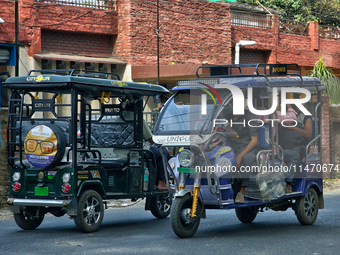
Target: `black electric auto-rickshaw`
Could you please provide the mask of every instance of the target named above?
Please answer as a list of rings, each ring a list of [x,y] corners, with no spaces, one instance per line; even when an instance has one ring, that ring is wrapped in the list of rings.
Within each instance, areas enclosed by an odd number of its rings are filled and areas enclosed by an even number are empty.
[[[4,83],[4,87],[12,90],[9,101],[7,132],[7,144],[8,162],[10,166],[10,196],[7,202],[14,214],[14,218],[20,229],[31,230],[37,228],[43,220],[46,212],[58,217],[68,214],[82,232],[94,232],[100,227],[108,201],[114,199],[129,199],[134,200],[146,198],[145,209],[150,210],[156,218],[165,218],[170,214],[171,194],[170,190],[157,190],[157,166],[155,156],[143,143],[143,130],[144,126],[143,113],[148,97],[169,92],[164,87],[156,85],[121,81],[117,74],[76,70],[31,70],[27,76],[10,78]]]

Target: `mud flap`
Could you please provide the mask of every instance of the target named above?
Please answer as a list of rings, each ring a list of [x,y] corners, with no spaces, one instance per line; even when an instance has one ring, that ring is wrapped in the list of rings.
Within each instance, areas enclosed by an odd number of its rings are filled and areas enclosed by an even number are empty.
[[[152,203],[151,202],[152,197],[147,197],[146,199],[145,206],[145,210],[151,210]]]
[[[318,192],[318,194],[319,206],[318,204],[319,209],[324,209],[324,201],[323,194]]]
[[[71,200],[70,204],[68,205],[66,209],[67,211],[66,210],[67,215],[72,216],[77,216],[77,198],[72,198],[68,200]]]

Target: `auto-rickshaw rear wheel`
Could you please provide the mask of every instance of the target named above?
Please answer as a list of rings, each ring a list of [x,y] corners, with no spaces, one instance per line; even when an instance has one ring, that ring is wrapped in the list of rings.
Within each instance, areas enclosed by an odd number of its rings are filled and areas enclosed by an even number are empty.
[[[170,213],[172,201],[172,198],[169,196],[158,196],[156,197],[152,197],[151,200],[151,208],[150,210],[154,217],[155,216],[157,218],[166,218]]]
[[[317,193],[313,187],[310,187],[307,192],[305,196],[299,197],[296,201],[295,209],[297,218],[299,222],[303,225],[312,225],[315,221],[317,217],[318,213],[318,203],[319,205],[318,197]]]
[[[31,211],[24,211],[20,210],[20,213],[14,213],[14,218],[16,223],[21,229],[26,230],[33,230],[37,228],[42,222],[44,218],[44,214],[37,216],[36,215],[36,209],[32,208],[34,209]]]
[[[104,215],[104,207],[102,199],[100,195],[96,191],[92,190],[85,190],[81,195],[78,201],[77,211],[77,215],[74,219],[75,224],[78,229],[86,233],[93,232],[98,230],[102,222]]]
[[[190,215],[193,202],[193,198],[190,194],[186,194],[186,195],[182,197],[178,197],[174,199],[172,204],[170,217],[172,229],[176,235],[182,238],[192,237],[196,232],[198,228],[200,223],[200,219],[202,211],[202,206],[199,200],[197,204],[196,217],[192,218]]]
[[[239,207],[235,208],[236,215],[240,222],[245,223],[252,223],[255,219],[257,215],[259,209],[253,206],[251,207]]]

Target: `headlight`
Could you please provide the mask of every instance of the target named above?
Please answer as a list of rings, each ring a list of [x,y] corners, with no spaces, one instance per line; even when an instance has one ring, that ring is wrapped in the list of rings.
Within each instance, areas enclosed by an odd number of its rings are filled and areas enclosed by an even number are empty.
[[[69,182],[70,178],[70,173],[64,173],[64,175],[62,177],[63,182],[65,183]]]
[[[189,167],[193,165],[194,161],[195,158],[193,153],[190,151],[185,149],[181,151],[178,157],[179,163],[184,167]]]
[[[19,181],[21,176],[20,172],[15,172],[12,177],[13,181],[15,182]]]

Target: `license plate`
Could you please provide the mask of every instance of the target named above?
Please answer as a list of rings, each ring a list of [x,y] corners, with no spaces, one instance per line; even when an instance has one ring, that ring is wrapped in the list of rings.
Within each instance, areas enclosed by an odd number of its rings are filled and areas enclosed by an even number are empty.
[[[49,191],[48,187],[35,187],[35,188],[34,192],[36,196],[47,196],[49,195]]]

